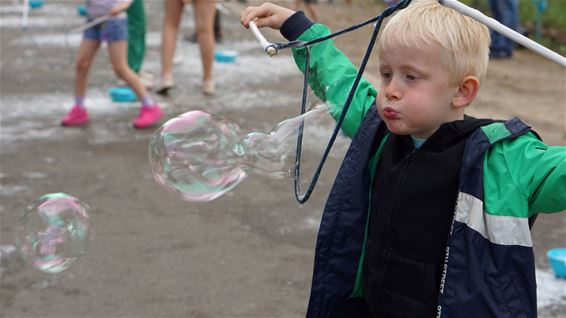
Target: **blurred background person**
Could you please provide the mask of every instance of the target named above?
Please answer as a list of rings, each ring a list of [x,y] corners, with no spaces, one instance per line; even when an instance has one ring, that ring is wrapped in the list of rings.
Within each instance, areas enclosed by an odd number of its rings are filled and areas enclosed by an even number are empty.
[[[221,12],[220,12],[217,7],[214,17],[214,21],[213,28],[214,32],[215,40],[217,43],[221,43],[223,39],[223,34],[221,24]],[[186,40],[193,43],[197,43],[198,41],[198,35],[196,31],[196,29],[192,35],[188,35],[186,36]]]
[[[153,85],[153,74],[141,71],[141,70],[145,56],[146,48],[146,18],[143,0],[133,0],[131,5],[126,11],[128,19],[128,48],[127,59],[129,67],[137,74],[139,75],[140,79],[146,88],[151,88]],[[117,84],[120,86],[126,86],[126,83],[122,79],[118,79]]]
[[[515,31],[519,30],[519,0],[488,0],[489,7],[493,18]],[[514,42],[506,37],[492,30],[491,33],[490,58],[495,59],[504,59],[512,57],[514,46]]]
[[[203,70],[202,87],[203,93],[210,95],[214,93],[214,83],[212,73],[215,43],[213,27],[214,17],[216,10],[214,0],[192,0],[197,38],[199,44]],[[184,6],[191,1],[187,0],[164,0],[164,16],[162,34],[161,52],[162,58],[161,79],[156,91],[160,94],[167,94],[170,89],[175,85],[172,72],[173,60],[175,52],[177,36],[178,31],[183,12]]]
[[[317,4],[318,0],[295,0],[293,8],[294,11],[298,11],[300,8],[301,2],[304,2],[307,13],[311,20],[315,21],[315,22],[319,21],[318,19],[317,8]]]

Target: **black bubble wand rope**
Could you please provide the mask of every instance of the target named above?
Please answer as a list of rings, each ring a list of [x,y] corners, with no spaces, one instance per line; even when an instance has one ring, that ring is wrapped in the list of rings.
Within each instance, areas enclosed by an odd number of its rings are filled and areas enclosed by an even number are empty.
[[[372,52],[378,34],[383,21],[387,17],[391,15],[398,10],[406,8],[412,0],[404,0],[396,5],[385,9],[380,16],[371,19],[362,23],[326,36],[296,45],[290,45],[290,47],[304,47],[305,51],[305,60],[304,83],[302,95],[301,110],[301,114],[305,113],[306,109],[310,55],[309,46],[352,31],[371,23],[376,22],[374,30],[367,49],[357,74],[342,111],[320,161],[313,175],[305,193],[301,195],[300,184],[301,159],[303,132],[304,132],[304,120],[299,127],[297,141],[295,166],[294,181],[294,187],[295,197],[298,203],[303,204],[307,202],[311,195],[315,187],[323,167],[327,159],[331,149],[343,124],[346,115]]]
[[[301,123],[298,129],[294,175],[294,187],[295,197],[298,203],[303,204],[308,201],[315,187],[323,167],[327,159],[331,149],[343,124],[344,120],[360,81],[376,41],[383,20],[399,10],[406,8],[412,0],[402,0],[397,5],[389,7],[383,11],[381,15],[377,16],[366,21],[328,35],[308,41],[297,41],[270,43],[263,36],[254,22],[250,22],[250,28],[266,53],[271,56],[276,55],[278,50],[290,48],[300,49],[304,49],[305,53],[305,65],[301,106],[301,115],[305,113],[307,100],[310,53],[309,47],[316,44],[355,30],[371,23],[375,23],[375,27],[360,67],[346,101],[342,109],[340,117],[337,122],[320,161],[310,181],[305,193],[301,195],[300,182],[302,143],[304,130],[304,119]]]

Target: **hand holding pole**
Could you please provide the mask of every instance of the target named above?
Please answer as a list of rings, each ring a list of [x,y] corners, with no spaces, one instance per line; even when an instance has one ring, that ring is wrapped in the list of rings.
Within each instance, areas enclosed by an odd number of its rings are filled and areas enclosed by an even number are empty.
[[[264,50],[269,56],[273,56],[277,54],[278,52],[276,48],[273,43],[267,41],[260,31],[255,22],[251,21],[249,24],[250,29],[256,38],[260,43]]]

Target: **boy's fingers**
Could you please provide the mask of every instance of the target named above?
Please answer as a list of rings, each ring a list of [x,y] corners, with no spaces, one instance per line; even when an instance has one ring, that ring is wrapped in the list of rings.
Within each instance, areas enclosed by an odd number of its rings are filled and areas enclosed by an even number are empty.
[[[253,9],[248,12],[244,21],[244,26],[248,26],[250,22],[257,18],[261,19],[269,16],[272,15],[270,8],[269,3],[265,3],[258,7],[253,7]]]
[[[255,20],[255,22],[258,27],[258,28],[267,27],[272,27],[274,19],[273,15],[265,18],[259,18]]]
[[[245,16],[242,21],[242,23],[245,27],[249,27],[249,23],[258,17],[257,11],[256,13],[257,8],[253,8],[255,9],[249,11]]]
[[[254,10],[257,8],[255,7],[247,7],[241,12],[240,17],[240,21],[243,26],[248,27],[249,21],[251,21],[247,19],[248,15]]]

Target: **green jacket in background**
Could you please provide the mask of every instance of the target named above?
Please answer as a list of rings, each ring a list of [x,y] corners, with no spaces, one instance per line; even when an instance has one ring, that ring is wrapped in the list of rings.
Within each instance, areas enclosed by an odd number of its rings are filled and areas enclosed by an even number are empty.
[[[134,72],[139,73],[144,60],[146,44],[145,42],[146,28],[146,20],[143,0],[134,0],[127,11],[128,19],[128,64]]]

